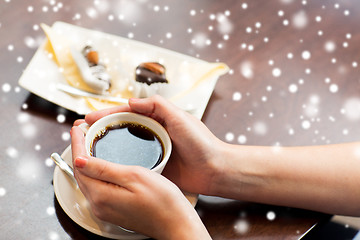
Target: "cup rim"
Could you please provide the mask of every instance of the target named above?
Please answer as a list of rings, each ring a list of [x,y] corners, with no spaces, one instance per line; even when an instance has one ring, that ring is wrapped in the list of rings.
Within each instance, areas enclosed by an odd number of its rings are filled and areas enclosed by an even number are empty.
[[[159,137],[162,142],[164,146],[164,155],[162,161],[156,166],[149,170],[161,173],[166,164],[170,157],[172,149],[172,144],[171,139],[168,133],[164,127],[160,123],[153,119],[147,116],[140,114],[132,112],[118,112],[120,113],[115,113],[107,115],[99,119],[90,126],[86,134],[85,139],[85,146],[87,154],[90,155],[90,146],[93,139],[95,135],[94,134],[98,133],[100,129],[105,128],[113,123],[117,123],[122,121],[136,123],[145,126],[154,132]],[[125,117],[126,118],[130,117],[135,118],[131,120],[125,119],[121,120]],[[154,126],[148,126],[149,122]],[[90,135],[93,135],[90,140],[89,137]],[[92,134],[88,135],[89,131]],[[105,124],[102,123],[105,121]]]

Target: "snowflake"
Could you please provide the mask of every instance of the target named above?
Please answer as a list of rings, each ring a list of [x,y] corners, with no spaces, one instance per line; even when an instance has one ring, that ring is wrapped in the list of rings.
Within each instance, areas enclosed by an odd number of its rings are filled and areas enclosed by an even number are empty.
[[[167,34],[166,32],[166,37],[167,39],[171,39],[172,37],[172,33],[168,32]]]
[[[241,144],[245,144],[247,141],[247,139],[245,135],[239,135],[237,139],[238,143]]]
[[[355,121],[360,120],[360,98],[350,98],[346,100],[343,106],[343,111],[348,120],[353,121]]]
[[[289,136],[290,135],[294,135],[295,133],[294,129],[292,128],[291,127],[288,131]]]
[[[20,164],[17,168],[17,176],[26,181],[27,183],[29,180],[33,180],[36,179],[39,173],[40,168],[41,169],[38,165],[37,161],[28,157],[27,157],[25,161],[23,158],[22,164]]]
[[[2,187],[0,187],[0,197],[2,197],[6,195],[6,189]]]
[[[37,133],[37,129],[35,125],[31,123],[27,123],[21,126],[21,128],[22,136],[26,138],[30,139],[35,137]]]
[[[306,27],[308,24],[308,17],[305,11],[301,10],[293,15],[292,20],[293,26],[298,29],[302,29]]]
[[[232,23],[226,15],[221,13],[219,13],[216,15],[216,19],[218,23],[217,28],[220,34],[229,34],[233,31],[233,27],[234,28]]]
[[[327,41],[324,46],[325,51],[330,53],[334,51],[335,51],[336,47],[336,44],[332,41]]]
[[[233,133],[229,132],[227,134],[226,132],[225,139],[227,142],[232,142],[233,141],[235,137]]]
[[[202,33],[199,33],[195,34],[195,35],[191,41],[192,44],[199,48],[202,48],[206,46],[207,44],[208,46],[208,40],[210,39],[208,39],[206,34]]]
[[[33,6],[29,6],[28,5],[27,10],[29,13],[34,11],[34,7]]]
[[[53,206],[49,206],[46,210],[47,214],[50,215],[50,216],[55,214],[55,208]]]
[[[306,120],[304,120],[301,124],[303,129],[308,129],[312,126],[311,125],[310,121]]]
[[[319,112],[319,104],[315,100],[310,98],[310,101],[309,99],[308,103],[303,105],[304,113],[307,117],[311,118],[316,117]],[[305,125],[307,126],[306,122]]]
[[[240,67],[240,71],[243,76],[248,79],[252,79],[254,77],[253,64],[251,62],[247,61],[246,61],[242,63],[241,63]]]
[[[275,212],[271,211],[270,211],[268,212],[267,212],[266,216],[269,221],[271,221],[275,220],[276,216]]]
[[[296,93],[298,90],[298,86],[295,84],[291,84],[288,89],[290,93]]]
[[[280,1],[284,4],[289,4],[294,2],[294,0],[282,0]]]
[[[12,147],[8,147],[6,150],[6,154],[11,158],[17,158],[19,155],[18,150],[16,148]]]
[[[266,134],[268,130],[268,128],[265,122],[259,121],[257,122],[255,122],[253,128],[255,133],[259,135],[266,135]]]
[[[302,54],[302,58],[305,60],[309,60],[311,56],[311,53],[308,51],[303,51]]]
[[[62,136],[61,137],[63,141],[69,141],[70,139],[70,133],[68,132],[63,132]]]
[[[49,239],[52,240],[56,240],[60,239],[60,238],[59,234],[53,231],[50,231],[48,235]]]
[[[53,160],[49,158],[48,157],[45,161],[45,165],[48,167],[52,167],[54,164]]]
[[[272,75],[275,77],[280,77],[282,72],[281,71],[279,68],[274,68],[272,71]]]
[[[114,10],[116,15],[120,17],[122,21],[126,24],[131,24],[135,22],[139,22],[142,20],[143,12],[140,2],[133,1],[129,0],[122,0],[124,1],[119,1],[117,5],[114,6]],[[104,4],[101,0],[101,4],[97,5],[100,6]],[[112,7],[112,4],[111,6],[107,6],[108,8]]]
[[[57,117],[57,122],[62,123],[64,123],[66,119],[66,116],[62,114],[59,114]]]
[[[237,233],[242,235],[247,233],[249,229],[249,225],[248,221],[244,219],[239,219],[241,220],[237,220],[234,225],[234,229]]]
[[[241,93],[239,92],[234,92],[232,98],[233,101],[240,101],[242,97]]]
[[[88,17],[92,19],[96,19],[98,16],[99,15],[97,10],[96,9],[92,7],[88,7],[85,11]]]
[[[8,83],[4,83],[2,86],[2,91],[5,93],[7,93],[11,91],[11,85]]]
[[[331,84],[329,88],[329,90],[331,93],[335,93],[338,92],[339,87],[338,86],[337,84]]]

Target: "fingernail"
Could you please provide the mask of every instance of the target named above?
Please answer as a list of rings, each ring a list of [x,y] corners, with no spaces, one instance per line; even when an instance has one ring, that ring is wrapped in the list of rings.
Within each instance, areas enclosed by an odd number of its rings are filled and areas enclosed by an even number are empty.
[[[82,157],[77,157],[74,162],[75,166],[75,167],[80,168],[81,168],[85,167],[88,161],[86,158]]]

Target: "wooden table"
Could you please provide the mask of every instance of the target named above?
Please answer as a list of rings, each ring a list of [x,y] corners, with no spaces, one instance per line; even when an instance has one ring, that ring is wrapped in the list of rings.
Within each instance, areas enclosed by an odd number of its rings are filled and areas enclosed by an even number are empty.
[[[0,76],[1,120],[0,165],[0,239],[95,239],[99,238],[78,226],[63,211],[55,198],[52,183],[54,167],[49,157],[52,152],[62,152],[70,143],[69,130],[74,120],[83,117],[46,101],[19,87],[18,80],[44,36],[38,25],[43,22],[50,25],[56,21],[63,21],[91,29],[95,29],[155,45],[212,62],[217,61],[225,62],[231,69],[229,73],[219,79],[202,120],[221,139],[236,144],[261,145],[281,145],[285,146],[325,144],[359,140],[360,98],[359,75],[360,65],[360,14],[360,4],[350,0],[333,0],[302,1],[288,0],[266,1],[211,0],[183,1],[55,1],[29,1],[2,0],[0,4]],[[322,214],[303,210],[200,196],[196,208],[214,239],[298,239],[316,223],[329,217]]]

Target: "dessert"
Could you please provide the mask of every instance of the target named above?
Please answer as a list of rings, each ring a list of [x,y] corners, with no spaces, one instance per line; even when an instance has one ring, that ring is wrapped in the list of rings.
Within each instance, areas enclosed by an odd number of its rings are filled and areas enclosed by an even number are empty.
[[[165,76],[165,67],[159,63],[153,62],[147,62],[139,65],[136,69],[136,81],[141,83],[145,83],[148,85],[150,85],[154,83],[168,83],[168,81]]]
[[[77,66],[81,76],[84,81],[93,91],[93,92],[103,94],[110,90],[111,82],[111,78],[106,69],[106,66],[100,62],[99,54],[93,47],[89,46],[85,46],[81,52],[71,48],[71,53],[74,60]]]
[[[163,85],[169,83],[166,77],[165,73],[166,69],[162,64],[155,62],[145,62],[140,64],[140,65],[136,67],[134,89],[133,93],[135,97],[148,97],[157,93]]]
[[[73,97],[69,98],[57,93],[52,87],[50,93],[54,93],[54,97],[48,98],[48,91],[42,92],[45,88],[38,89],[38,85],[44,82],[51,87],[58,83],[66,83],[83,91],[94,92],[99,88],[101,92],[111,96],[125,98],[150,96],[154,94],[158,94],[180,105],[185,104],[193,99],[202,99],[196,104],[202,108],[208,97],[208,93],[212,91],[218,77],[226,73],[229,69],[224,63],[211,63],[156,47],[127,39],[87,29],[61,22],[57,22],[51,27],[41,23],[48,40],[41,47],[32,61],[29,70],[25,72],[26,78],[21,78],[21,84],[31,91],[37,93],[42,94],[53,102],[82,114],[92,111],[117,106],[117,103],[90,97],[77,98]],[[104,84],[99,84],[103,87],[90,87],[81,74],[78,66],[74,59],[73,54],[85,60],[85,66],[90,68],[88,63],[105,63],[106,71],[111,77],[111,87],[110,81]],[[52,61],[43,70],[49,75],[36,77],[38,70],[32,66],[43,68],[42,61]],[[90,45],[97,50],[90,53],[85,58],[82,52],[84,45]],[[149,72],[155,73],[156,78],[140,79],[144,75],[149,74]],[[159,75],[162,80],[167,79],[169,83],[158,81]],[[165,75],[165,68],[160,67],[162,63],[166,68],[166,78]],[[140,70],[138,76],[136,76],[136,69]],[[200,115],[203,111],[196,111]]]

